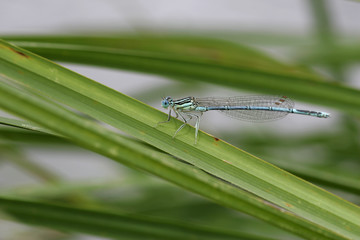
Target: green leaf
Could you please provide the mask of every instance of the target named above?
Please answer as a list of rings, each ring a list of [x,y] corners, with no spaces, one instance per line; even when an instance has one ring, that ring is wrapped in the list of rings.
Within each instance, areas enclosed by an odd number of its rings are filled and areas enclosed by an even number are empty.
[[[305,64],[336,64],[340,65],[343,64],[356,63],[360,62],[360,45],[356,44],[347,45],[343,46],[336,43],[332,43],[330,48],[319,47],[315,48],[310,48],[307,50],[299,53],[299,62]]]
[[[360,194],[360,186],[356,183],[358,183],[358,178],[354,176],[342,176],[337,173],[330,173],[324,170],[310,168],[310,166],[300,166],[298,165],[294,166],[294,163],[284,161],[280,161],[272,160],[271,162],[292,173],[298,176],[314,183],[340,190],[345,191],[349,193]],[[31,137],[31,132],[28,132],[29,142],[33,142],[35,138],[41,141],[40,142],[49,142],[55,138],[48,134],[41,134],[41,132],[46,133],[55,134],[50,131],[40,127],[36,124],[25,121],[12,119],[8,118],[0,117],[0,124],[26,129],[31,131],[35,130],[33,137]],[[4,135],[5,137],[12,136],[12,138],[20,139],[24,139],[24,132],[16,131],[5,131],[2,129],[0,129],[0,134]],[[67,143],[59,138],[55,143]],[[276,139],[275,141],[282,144],[284,140]],[[271,160],[271,155],[267,158]],[[326,137],[335,137],[330,135]],[[270,146],[270,148],[274,148],[274,146]]]
[[[280,63],[260,53],[248,48],[222,41],[203,38],[154,36],[138,36],[116,37],[37,37],[9,38],[13,43],[26,48],[48,58],[55,60],[124,69],[161,75],[189,81],[201,81],[229,87],[273,94],[283,94],[301,100],[336,108],[360,117],[360,91],[341,85],[303,68],[295,66],[289,66]]]
[[[8,118],[4,117],[0,117],[0,123],[1,125],[10,126],[22,129],[25,129],[38,132],[46,133],[54,135],[56,135],[55,133],[44,128],[38,125],[28,121],[21,120]]]
[[[78,117],[72,113],[53,104],[49,101],[41,101],[42,99],[11,88],[3,82],[0,82],[0,96],[12,100],[7,102],[7,106],[18,106],[22,104],[23,108],[13,108],[17,113],[21,112],[30,119],[39,117],[38,121],[48,128],[56,129],[59,133],[64,133],[74,141],[81,143],[88,148],[133,167],[144,169],[167,179],[180,185],[210,198],[227,206],[231,206],[235,208],[258,213],[260,218],[267,219],[277,219],[276,224],[286,225],[286,227],[291,227],[293,232],[299,231],[302,235],[311,233],[311,235],[316,236],[320,230],[321,235],[333,235],[333,233],[322,230],[320,226],[314,228],[313,225],[302,219],[299,219],[288,211],[284,216],[284,211],[279,208],[275,208],[271,205],[265,204],[263,200],[226,183],[221,180],[193,167],[178,161],[167,155],[162,154],[141,144],[126,141],[119,136],[85,119]],[[309,225],[304,230],[302,224]],[[36,113],[36,117],[31,117],[32,113]],[[281,215],[280,218],[275,215]]]
[[[117,212],[116,214],[105,210],[96,210],[73,208],[59,205],[0,197],[0,203],[1,209],[20,219],[23,222],[34,225],[40,225],[66,231],[74,231],[118,239],[191,239],[220,239],[229,240],[242,239],[246,240],[265,239],[270,239],[236,232],[224,231],[212,228],[181,222],[176,222],[168,220],[160,220],[155,218]]]
[[[39,57],[29,52],[3,42],[0,46],[0,69],[4,80],[0,87],[0,106],[12,112],[68,138],[75,143],[132,167],[143,169],[227,206],[244,212],[310,239],[338,239],[355,238],[360,236],[360,211],[358,207],[261,160],[214,137],[201,132],[199,144],[194,146],[192,133],[182,133],[175,139],[171,139],[176,128],[171,124],[153,127],[165,118],[164,114],[141,103]],[[46,96],[119,129],[153,146],[194,165],[202,170],[186,165],[143,145],[123,138],[117,134],[72,113],[51,102]],[[19,84],[25,89],[13,88]],[[178,126],[181,122],[173,120]],[[189,68],[188,75],[192,72]],[[216,176],[212,177],[206,173]]]

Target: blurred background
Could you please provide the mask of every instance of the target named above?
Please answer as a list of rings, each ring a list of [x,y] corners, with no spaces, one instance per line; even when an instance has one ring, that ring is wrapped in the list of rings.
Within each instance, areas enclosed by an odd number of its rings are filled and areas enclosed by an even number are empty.
[[[304,0],[200,0],[196,1],[134,0],[129,1],[99,0],[28,1],[22,0],[0,0],[0,36],[21,35],[75,35],[121,33],[140,33],[183,34],[217,38],[245,45],[259,50],[285,63],[307,65],[331,79],[356,88],[360,87],[360,67],[358,59],[334,64],[309,63],[311,49],[328,44],[338,44],[342,46],[351,46],[359,44],[360,28],[360,2],[347,0],[308,1]],[[26,195],[31,188],[31,196],[62,201],[67,196],[80,191],[87,201],[100,201],[125,211],[170,217],[202,223],[211,217],[215,226],[250,232],[257,232],[253,226],[263,229],[264,237],[270,232],[282,239],[298,239],[254,219],[215,205],[203,199],[146,174],[133,171],[109,160],[56,139],[27,141],[24,134],[24,142],[5,149],[0,144],[0,186],[2,193]],[[217,113],[206,113],[203,117],[201,129],[281,167],[355,203],[360,204],[359,148],[359,124],[357,120],[341,114],[337,110],[294,100],[298,108],[331,112],[331,119],[318,119],[299,116],[289,116],[281,121],[259,124],[238,121]],[[205,83],[192,85],[153,75],[65,63],[59,63],[66,67],[159,109],[161,97],[169,95],[178,98],[189,96],[233,96],[247,94],[262,94],[254,92],[241,92]],[[0,219],[0,239],[60,239],[93,240],[106,238],[67,234],[47,229],[31,227]]]

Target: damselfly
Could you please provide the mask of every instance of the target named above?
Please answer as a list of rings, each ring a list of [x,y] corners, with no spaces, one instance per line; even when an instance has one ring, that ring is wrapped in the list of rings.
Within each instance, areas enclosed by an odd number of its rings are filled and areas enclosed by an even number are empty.
[[[328,118],[331,114],[324,112],[294,109],[294,102],[285,96],[251,96],[229,97],[209,97],[203,98],[187,97],[175,100],[168,96],[162,100],[161,105],[165,108],[169,108],[168,118],[167,121],[161,122],[158,124],[169,122],[171,117],[171,110],[175,112],[177,118],[180,116],[184,122],[176,131],[173,137],[187,124],[190,119],[196,118],[195,129],[195,144],[197,143],[197,139],[200,122],[202,114],[205,112],[213,110],[217,110],[231,117],[246,121],[261,122],[274,120],[283,118],[289,113],[305,115],[321,118]]]

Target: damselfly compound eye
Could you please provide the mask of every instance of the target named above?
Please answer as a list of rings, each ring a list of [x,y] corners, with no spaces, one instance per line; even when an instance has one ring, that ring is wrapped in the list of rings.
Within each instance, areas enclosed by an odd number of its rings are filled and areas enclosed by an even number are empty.
[[[161,104],[163,108],[168,108],[169,107],[169,103],[167,99],[166,99],[162,101]]]

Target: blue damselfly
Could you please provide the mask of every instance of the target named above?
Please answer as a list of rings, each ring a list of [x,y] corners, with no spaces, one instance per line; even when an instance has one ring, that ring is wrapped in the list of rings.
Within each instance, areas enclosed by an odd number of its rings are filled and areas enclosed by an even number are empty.
[[[196,118],[195,129],[196,127],[195,136],[195,144],[196,144],[201,117],[204,112],[213,110],[217,110],[231,117],[246,121],[259,122],[269,121],[283,118],[289,113],[305,115],[321,118],[328,118],[331,114],[324,112],[295,109],[293,101],[285,96],[254,96],[220,97],[207,97],[203,98],[187,97],[176,100],[169,96],[162,100],[161,105],[165,108],[169,108],[168,119],[162,123],[169,122],[171,118],[171,110],[175,112],[177,118],[180,116],[184,122],[176,131],[173,137],[187,124],[190,119]]]

